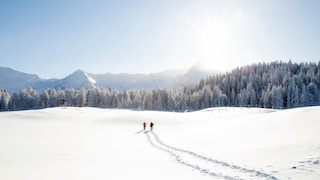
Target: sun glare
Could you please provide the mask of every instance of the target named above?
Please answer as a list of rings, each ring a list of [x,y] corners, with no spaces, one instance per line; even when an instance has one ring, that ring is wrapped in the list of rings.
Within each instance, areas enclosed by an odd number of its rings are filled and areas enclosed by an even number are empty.
[[[236,64],[234,61],[236,56],[239,51],[236,44],[237,44],[236,31],[240,28],[239,24],[243,21],[243,15],[240,10],[236,10],[230,14],[224,13],[218,14],[213,12],[209,12],[206,8],[202,8],[202,11],[199,11],[197,15],[193,14],[192,18],[188,18],[186,22],[188,23],[188,29],[183,31],[188,31],[189,40],[193,42],[189,42],[190,47],[189,48],[188,57],[193,59],[194,62],[201,62],[211,69],[222,71],[230,70]]]

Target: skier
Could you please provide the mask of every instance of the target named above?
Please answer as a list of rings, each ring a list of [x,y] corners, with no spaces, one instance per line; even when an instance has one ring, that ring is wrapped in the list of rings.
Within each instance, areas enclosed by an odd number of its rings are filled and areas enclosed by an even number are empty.
[[[145,131],[147,123],[145,121],[143,124],[143,128]]]
[[[154,125],[152,121],[150,124],[150,129],[152,132],[153,128]]]

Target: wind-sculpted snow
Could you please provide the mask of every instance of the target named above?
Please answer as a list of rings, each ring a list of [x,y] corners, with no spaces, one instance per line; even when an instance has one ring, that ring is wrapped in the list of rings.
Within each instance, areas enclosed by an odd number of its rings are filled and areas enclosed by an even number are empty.
[[[146,131],[145,134],[149,143],[154,147],[169,154],[175,158],[176,162],[184,166],[190,167],[192,169],[201,173],[220,179],[220,178],[225,179],[231,180],[244,179],[271,179],[275,180],[278,179],[274,176],[257,170],[250,169],[235,165],[222,161],[217,160],[195,153],[195,152],[178,148],[166,144],[161,141],[157,134],[152,131]]]

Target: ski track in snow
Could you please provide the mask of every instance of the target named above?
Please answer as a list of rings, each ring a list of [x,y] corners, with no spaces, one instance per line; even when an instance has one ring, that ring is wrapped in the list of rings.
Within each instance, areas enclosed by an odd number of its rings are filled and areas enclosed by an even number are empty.
[[[166,144],[161,141],[157,134],[152,131],[145,131],[144,133],[146,136],[149,143],[154,147],[171,155],[181,165],[189,167],[196,171],[198,171],[205,175],[211,176],[218,179],[236,180],[243,179],[269,179],[276,180],[277,178],[272,175],[262,172],[257,170],[249,169],[235,165],[225,162],[217,160],[201,155],[191,151],[177,148]]]

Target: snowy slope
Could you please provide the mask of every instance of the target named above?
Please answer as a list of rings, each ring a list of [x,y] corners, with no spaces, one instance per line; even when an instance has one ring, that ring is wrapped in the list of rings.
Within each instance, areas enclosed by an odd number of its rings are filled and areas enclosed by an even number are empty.
[[[39,110],[8,112],[0,112],[0,179],[6,180],[25,179],[112,179],[320,179],[320,173],[320,121],[318,117],[320,107],[311,107],[277,111],[264,109],[230,108],[214,108],[196,112],[181,113],[119,110],[88,108],[52,108]],[[142,121],[155,123],[154,131],[143,132],[142,127]]]

